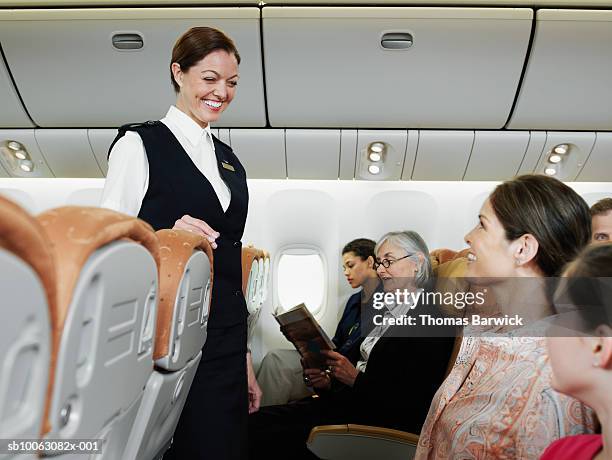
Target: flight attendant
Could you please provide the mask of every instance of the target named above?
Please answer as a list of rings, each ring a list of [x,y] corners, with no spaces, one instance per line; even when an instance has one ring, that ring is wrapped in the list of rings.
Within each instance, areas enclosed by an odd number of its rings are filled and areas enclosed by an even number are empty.
[[[192,231],[206,237],[214,250],[214,281],[207,339],[198,369],[176,431],[171,449],[164,455],[164,459],[246,459],[247,414],[258,410],[261,394],[254,375],[246,344],[246,324],[247,310],[241,287],[241,240],[247,215],[248,195],[245,171],[232,149],[211,135],[210,123],[217,120],[233,99],[239,79],[238,68],[240,57],[232,40],[218,30],[206,27],[197,27],[189,30],[179,38],[173,49],[170,67],[171,81],[178,98],[162,120],[123,126],[110,149],[109,168],[101,205],[136,216],[152,224],[155,229],[172,228]]]

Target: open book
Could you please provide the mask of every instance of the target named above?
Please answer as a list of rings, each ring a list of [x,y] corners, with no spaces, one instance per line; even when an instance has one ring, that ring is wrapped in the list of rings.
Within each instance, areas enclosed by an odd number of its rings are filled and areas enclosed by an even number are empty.
[[[319,368],[323,370],[327,367],[325,363],[326,357],[319,352],[322,350],[332,350],[336,348],[332,341],[318,323],[304,304],[300,304],[286,312],[274,316],[280,325],[280,330],[289,341],[293,344],[300,354],[303,360],[306,368]]]

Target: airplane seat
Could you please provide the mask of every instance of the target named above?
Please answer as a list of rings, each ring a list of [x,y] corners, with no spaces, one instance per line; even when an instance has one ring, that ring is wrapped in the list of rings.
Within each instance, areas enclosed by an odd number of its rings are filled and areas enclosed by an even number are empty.
[[[242,273],[243,291],[249,315],[247,319],[247,343],[250,345],[263,302],[261,301],[262,295],[261,290],[263,287],[263,261],[264,251],[251,247],[244,247],[242,251]]]
[[[171,441],[201,358],[201,350],[206,341],[213,280],[213,250],[204,237],[186,231],[165,229],[157,232],[160,245],[160,293],[154,351],[155,369],[147,382],[143,399],[124,454],[124,460],[148,460],[160,458],[170,445]]]
[[[376,427],[353,424],[344,424],[340,425],[330,425],[314,427],[311,431],[307,441],[308,449],[320,458],[328,460],[368,460],[374,458],[383,458],[387,460],[408,460],[414,458],[418,442],[419,436],[414,434],[388,428]]]
[[[122,456],[143,395],[146,383],[153,370],[153,350],[158,290],[159,243],[154,231],[146,222],[108,209],[67,206],[42,213],[37,217],[49,240],[55,263],[57,303],[52,338],[52,352],[50,377],[42,436],[48,439],[102,439],[101,454],[96,459],[116,459]]]
[[[3,320],[0,324],[0,419],[0,439],[34,439],[39,437],[42,426],[51,355],[51,329],[52,319],[50,315],[55,299],[55,274],[52,255],[43,230],[35,219],[18,205],[0,196],[0,291],[2,295]],[[6,459],[34,459],[34,455],[23,454],[7,455]]]

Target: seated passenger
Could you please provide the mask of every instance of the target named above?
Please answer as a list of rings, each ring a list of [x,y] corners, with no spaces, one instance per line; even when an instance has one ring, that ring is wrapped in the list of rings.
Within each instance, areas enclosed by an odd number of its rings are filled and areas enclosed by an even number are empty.
[[[554,333],[546,340],[553,374],[553,387],[559,391],[575,397],[594,408],[602,425],[603,435],[580,435],[563,438],[553,443],[543,454],[541,460],[577,460],[608,459],[612,458],[612,371],[612,264],[612,242],[603,245],[591,246],[580,255],[577,260],[571,263],[565,272],[565,276],[570,277],[567,291],[572,305],[576,306],[579,319],[586,335]],[[604,277],[608,280],[598,279]]]
[[[612,241],[612,198],[604,198],[595,203],[590,209],[592,220],[592,241],[595,243],[603,242],[604,243]]]
[[[335,351],[327,352],[332,377],[345,385],[339,391],[325,392],[318,396],[287,405],[265,407],[249,417],[249,452],[251,460],[277,458],[307,459],[316,457],[307,450],[305,443],[311,429],[318,425],[355,423],[381,426],[414,432],[418,432],[425,417],[430,401],[443,378],[452,352],[454,338],[399,337],[393,327],[377,326],[361,344],[359,361],[355,367],[347,357]],[[384,235],[376,247],[378,274],[385,290],[406,289],[406,292],[416,292],[430,285],[432,272],[428,249],[421,237],[415,232],[395,232]],[[404,303],[389,303],[381,310],[377,310],[382,316],[399,318],[402,314],[408,314],[412,305],[409,299]],[[362,328],[368,327],[362,316]]]
[[[337,351],[345,356],[355,365],[359,358],[359,349],[362,339],[359,325],[362,295],[364,302],[371,298],[375,284],[370,281],[378,277],[373,267],[375,258],[374,249],[376,242],[364,238],[354,240],[345,245],[342,251],[343,267],[344,274],[352,288],[364,288],[349,297],[334,336],[332,340],[337,347]],[[328,386],[329,379],[320,376],[320,369],[304,370],[301,365],[300,356],[297,350],[289,350],[277,349],[267,353],[262,362],[257,375],[257,379],[263,392],[262,406],[283,404],[306,397],[312,394],[312,387],[319,388]]]
[[[524,175],[498,185],[480,209],[478,225],[466,235],[465,240],[469,246],[467,276],[471,282],[485,286],[493,291],[502,314],[517,315],[528,320],[525,326],[486,331],[477,336],[470,326],[465,328],[460,351],[452,370],[436,394],[420,436],[415,459],[536,459],[551,442],[567,433],[584,433],[593,431],[593,413],[576,400],[557,393],[551,388],[551,372],[545,349],[546,317],[552,315],[553,309],[542,278],[558,276],[564,265],[575,257],[589,241],[591,224],[588,206],[577,193],[557,179],[536,175]],[[520,287],[499,295],[508,285],[516,287],[519,282]]]

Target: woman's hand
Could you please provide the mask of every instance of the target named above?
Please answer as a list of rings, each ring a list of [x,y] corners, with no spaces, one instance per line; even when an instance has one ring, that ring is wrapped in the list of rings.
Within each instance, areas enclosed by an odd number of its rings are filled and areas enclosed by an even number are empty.
[[[209,241],[213,249],[217,249],[217,245],[215,241],[220,235],[217,231],[213,230],[205,221],[192,217],[188,215],[184,215],[183,217],[175,222],[173,229],[178,229],[193,232],[203,236]]]
[[[329,350],[324,350],[320,352],[327,357],[326,364],[330,367],[332,374],[336,379],[345,384],[352,387],[359,372],[345,356],[337,352]]]
[[[328,374],[320,369],[316,368],[316,369],[310,368],[312,369],[304,369],[303,375],[305,384],[310,387],[321,390],[328,390],[331,386],[331,379]]]
[[[263,394],[260,388],[256,379],[253,367],[251,353],[247,351],[247,368],[248,386],[249,410],[249,414],[259,411],[261,400]]]

